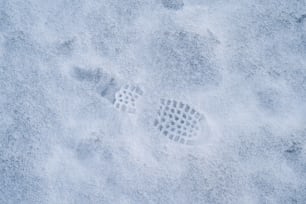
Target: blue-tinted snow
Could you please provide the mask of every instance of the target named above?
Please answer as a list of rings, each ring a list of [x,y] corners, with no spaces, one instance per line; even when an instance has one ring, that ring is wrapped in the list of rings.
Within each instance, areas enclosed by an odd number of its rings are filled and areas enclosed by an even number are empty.
[[[306,2],[302,0],[281,1],[189,0],[71,0],[40,1],[36,0],[0,0],[0,204],[34,204],[147,203],[176,204],[180,203],[239,204],[252,203],[299,204],[306,203]],[[196,145],[188,146],[177,143],[161,135],[153,125],[161,97],[181,101],[194,107],[206,117]],[[112,104],[116,90],[125,84],[136,84],[144,93],[135,106],[136,114],[130,114],[117,110]]]

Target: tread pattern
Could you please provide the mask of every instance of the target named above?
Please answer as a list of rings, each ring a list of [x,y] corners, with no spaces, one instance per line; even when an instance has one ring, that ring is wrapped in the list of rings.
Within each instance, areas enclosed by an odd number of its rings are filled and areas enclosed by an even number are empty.
[[[116,108],[124,112],[133,113],[137,112],[136,111],[136,104],[138,99],[143,95],[143,91],[138,87],[136,86],[127,84],[127,85],[124,86],[116,93],[115,98],[114,104],[115,108]]]
[[[200,127],[200,123],[204,118],[204,116],[189,105],[175,100],[171,100],[161,99],[157,117],[154,122],[154,126],[161,132],[161,134],[176,142],[183,144],[192,145],[196,136],[197,136]]]

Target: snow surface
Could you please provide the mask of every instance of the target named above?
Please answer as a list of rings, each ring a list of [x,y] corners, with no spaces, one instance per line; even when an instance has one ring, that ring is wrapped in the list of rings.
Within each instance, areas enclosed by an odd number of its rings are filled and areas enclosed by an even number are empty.
[[[134,0],[0,0],[0,204],[88,204],[92,203],[115,204],[156,204],[218,204],[302,204],[306,203],[306,0],[296,0]],[[204,115],[205,121],[194,145],[184,145],[165,137],[153,125],[162,98],[179,101],[188,104]],[[113,101],[116,93],[125,83],[137,86],[143,93],[131,107],[135,108],[134,114],[114,108]]]

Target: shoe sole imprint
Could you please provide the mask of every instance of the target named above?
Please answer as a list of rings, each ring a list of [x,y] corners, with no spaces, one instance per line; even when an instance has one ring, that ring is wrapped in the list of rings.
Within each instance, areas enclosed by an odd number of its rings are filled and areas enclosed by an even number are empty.
[[[157,117],[154,122],[154,126],[158,129],[161,134],[176,142],[183,144],[192,145],[195,143],[195,139],[200,129],[200,122],[204,119],[204,115],[200,113],[193,108],[189,105],[179,101],[166,99],[161,99]]]
[[[119,81],[109,74],[98,68],[94,69],[87,70],[83,68],[75,67],[73,69],[72,76],[77,80],[81,82],[86,82],[94,85],[95,89],[99,92],[102,97],[106,99],[115,106],[115,108],[120,110],[124,112],[132,113],[136,113],[136,105],[137,101],[143,94],[143,90],[135,85],[127,84],[120,87]]]
[[[115,108],[116,108],[124,112],[133,113],[137,112],[136,111],[136,105],[139,98],[143,95],[143,91],[139,87],[134,85],[127,84],[121,88],[115,95],[115,99],[114,104]]]

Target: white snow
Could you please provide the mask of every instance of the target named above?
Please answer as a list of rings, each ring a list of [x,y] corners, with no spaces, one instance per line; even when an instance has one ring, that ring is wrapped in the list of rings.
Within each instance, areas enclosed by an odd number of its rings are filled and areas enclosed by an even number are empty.
[[[57,0],[50,1],[28,0],[0,0],[0,204],[66,204],[113,203],[210,204],[267,203],[271,204],[306,203],[306,2],[302,0],[283,1],[211,0]],[[205,117],[194,145],[181,144],[160,133],[154,124],[160,105],[160,99],[168,99],[188,104]],[[122,87],[127,84],[142,91],[141,97],[124,95]],[[117,100],[122,90],[121,107],[126,99],[134,111],[120,111],[113,103]]]

